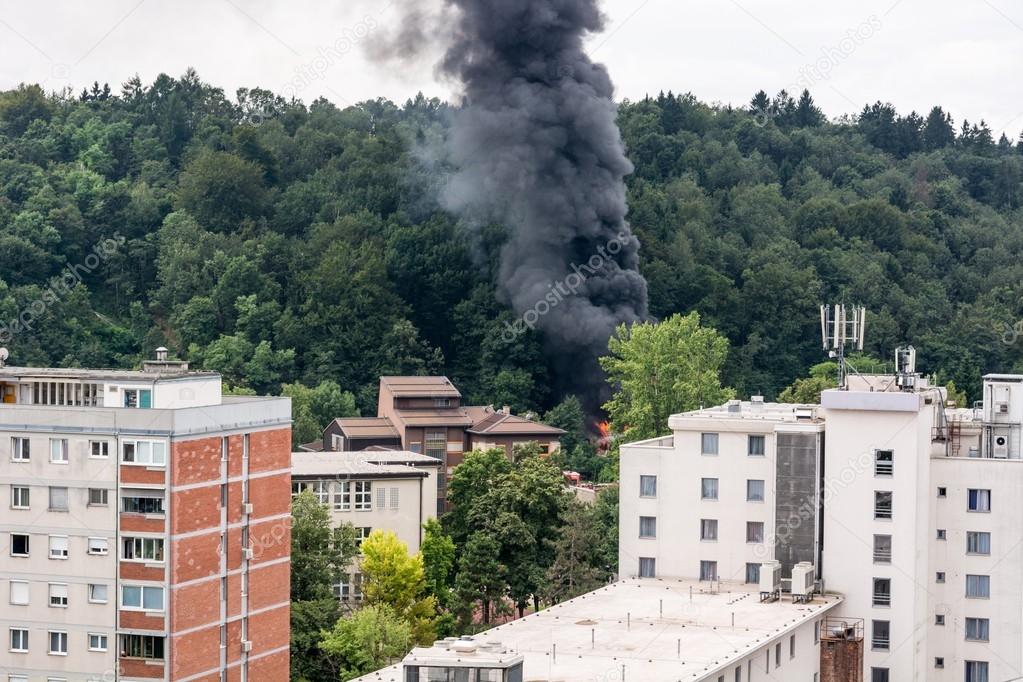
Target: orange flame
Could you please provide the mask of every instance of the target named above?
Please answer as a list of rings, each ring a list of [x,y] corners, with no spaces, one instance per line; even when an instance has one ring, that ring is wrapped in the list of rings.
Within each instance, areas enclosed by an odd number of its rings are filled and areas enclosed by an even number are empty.
[[[600,434],[602,439],[610,438],[611,432],[611,428],[609,422],[605,420],[606,421],[601,421],[596,424],[598,430]]]

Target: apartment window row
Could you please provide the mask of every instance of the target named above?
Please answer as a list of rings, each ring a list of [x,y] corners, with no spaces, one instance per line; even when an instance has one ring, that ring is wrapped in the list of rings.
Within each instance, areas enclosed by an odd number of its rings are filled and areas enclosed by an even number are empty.
[[[48,535],[48,558],[52,560],[66,560],[70,557],[71,537],[63,535]],[[9,533],[9,555],[15,557],[31,557],[32,545],[32,535],[27,533]],[[109,539],[104,537],[87,537],[86,542],[86,554],[105,557],[109,552]]]
[[[320,504],[328,507],[332,506],[335,511],[367,511],[373,509],[373,500],[374,490],[372,481],[335,481],[322,479],[311,481],[292,481],[292,498],[297,497],[301,492],[308,491],[312,492]],[[377,500],[378,508],[386,508],[388,489],[378,487]],[[393,487],[390,491],[390,501],[392,509],[397,509],[399,505],[399,489]]]
[[[47,634],[47,653],[51,655],[66,656],[69,652],[69,633],[65,631],[49,630]],[[9,628],[9,651],[13,653],[25,654],[30,652],[30,633],[28,628]],[[88,651],[95,652],[106,652],[108,648],[108,635],[100,633],[87,633],[86,643]],[[23,680],[27,682],[28,678],[23,676],[13,675],[7,679],[13,681]],[[54,682],[60,678],[47,678],[49,682]]]
[[[10,507],[14,510],[32,510],[32,485],[11,484]],[[70,495],[69,488],[60,486],[48,486],[46,490],[49,511],[69,511]],[[105,488],[87,488],[86,493],[86,506],[107,506],[109,502],[109,490]]]
[[[754,521],[748,521],[746,524],[746,542],[756,544],[763,543],[765,535],[765,526],[764,522]],[[700,537],[701,541],[718,541],[718,519],[700,519]]]
[[[762,435],[747,435],[747,455],[756,457],[766,455],[766,437]],[[719,433],[701,433],[701,454],[706,455],[719,455]]]
[[[49,438],[48,443],[48,455],[50,463],[61,464],[68,464],[70,460],[70,449],[69,438]],[[32,450],[31,444],[32,440],[28,437],[16,436],[11,438],[11,461],[16,462],[31,462]],[[105,440],[90,440],[87,446],[88,457],[95,459],[104,459],[109,458],[110,442]]]
[[[765,481],[761,479],[746,479],[746,501],[751,502],[761,502],[765,501]],[[701,478],[701,499],[706,500],[719,500],[719,479],[715,478]]]
[[[63,608],[68,606],[71,599],[71,586],[65,583],[47,583],[47,591],[48,606],[56,608]],[[26,606],[30,604],[31,591],[29,581],[11,580],[9,584],[9,604],[17,606]],[[100,583],[91,583],[86,585],[86,595],[88,603],[97,604],[108,604],[109,585]]]
[[[164,497],[162,492],[158,491],[148,491],[144,493],[140,491],[132,494],[122,495],[121,502],[121,511],[127,513],[153,515],[161,515],[165,513]]]

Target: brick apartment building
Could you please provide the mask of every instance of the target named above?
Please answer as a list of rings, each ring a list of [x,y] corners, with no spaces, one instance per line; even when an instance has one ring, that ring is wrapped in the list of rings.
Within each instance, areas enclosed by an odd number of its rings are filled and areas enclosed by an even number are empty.
[[[240,682],[284,682],[289,676],[290,490],[290,402],[287,398],[223,397],[218,374],[188,371],[186,364],[168,361],[163,350],[140,371],[0,367],[0,488],[11,505],[0,522],[0,591],[5,604],[0,616],[9,645],[0,649],[3,682],[84,682],[88,680]]]
[[[462,406],[462,394],[445,376],[386,376],[380,378],[377,416],[366,418],[343,418],[335,420],[325,428],[321,442],[308,444],[302,449],[346,452],[373,449],[405,450],[430,456],[443,462],[443,467],[437,477],[439,510],[443,510],[446,502],[446,483],[454,468],[462,461],[464,453],[479,449],[504,448],[510,458],[515,445],[538,442],[543,452],[550,453],[558,450],[563,430],[512,414],[507,407],[496,409],[492,406]]]

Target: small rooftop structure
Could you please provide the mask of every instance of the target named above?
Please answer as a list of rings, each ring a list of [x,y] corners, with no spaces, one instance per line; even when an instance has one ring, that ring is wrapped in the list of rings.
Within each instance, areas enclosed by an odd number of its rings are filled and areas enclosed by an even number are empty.
[[[392,396],[400,398],[405,397],[423,397],[430,398],[439,397],[460,398],[461,394],[446,376],[384,376],[380,378],[381,387],[386,387]]]
[[[470,433],[480,435],[523,435],[544,434],[556,438],[567,433],[562,429],[530,420],[524,417],[512,414],[506,409],[495,410],[493,406],[469,406],[465,408],[466,414],[473,424],[466,430]]]
[[[669,426],[674,429],[675,425],[684,421],[700,419],[740,419],[745,420],[756,419],[774,422],[790,422],[819,423],[823,421],[823,415],[819,405],[766,402],[759,396],[755,396],[749,401],[733,400],[717,406],[703,408],[669,416]]]
[[[522,656],[524,680],[557,680],[561,682],[590,682],[604,679],[609,672],[618,675],[624,666],[627,679],[653,682],[665,680],[714,681],[741,660],[764,647],[783,641],[798,627],[821,618],[842,602],[840,596],[815,596],[803,605],[784,600],[761,604],[756,585],[661,579],[632,579],[616,583],[485,632],[471,639],[483,647],[488,641],[505,653],[482,652],[474,656]],[[460,656],[443,645],[414,649],[403,662],[405,667],[448,666]],[[404,682],[401,664],[359,678],[358,682]]]
[[[354,418],[339,418],[334,420],[341,428],[343,433],[350,438],[388,438],[399,439],[399,434],[388,418],[382,417],[356,417]]]

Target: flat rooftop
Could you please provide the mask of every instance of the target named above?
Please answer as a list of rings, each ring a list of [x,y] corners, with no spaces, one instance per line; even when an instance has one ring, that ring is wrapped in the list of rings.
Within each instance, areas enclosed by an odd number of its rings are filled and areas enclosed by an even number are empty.
[[[462,396],[446,376],[381,376],[380,381],[381,387],[386,387],[394,397],[441,397],[458,398]]]
[[[77,368],[22,367],[5,366],[0,368],[0,381],[17,381],[37,379],[48,380],[134,381],[144,382],[219,377],[218,372],[190,370],[177,370],[169,367],[162,370],[151,370],[99,369]]]
[[[292,477],[297,478],[366,476],[371,477],[426,477],[430,472],[422,467],[437,467],[441,465],[440,460],[421,454],[405,451],[382,451],[324,452],[309,452],[301,451],[292,453]]]
[[[673,420],[702,419],[739,419],[743,420],[758,419],[766,421],[816,423],[823,422],[823,412],[820,405],[812,404],[800,404],[734,400],[723,404],[672,415],[669,419],[669,426]]]
[[[710,593],[710,583],[667,579],[633,579],[621,581],[540,612],[481,633],[473,639],[480,642],[499,642],[505,651],[524,656],[524,679],[564,682],[588,682],[605,679],[607,674],[625,667],[627,679],[646,682],[714,680],[741,659],[806,622],[822,617],[842,601],[837,595],[818,596],[809,604],[793,604],[786,597],[775,603],[760,603],[757,586],[723,582],[716,593]],[[358,678],[358,682],[402,682],[400,664]],[[451,653],[436,647],[414,649],[405,661],[431,660]]]

